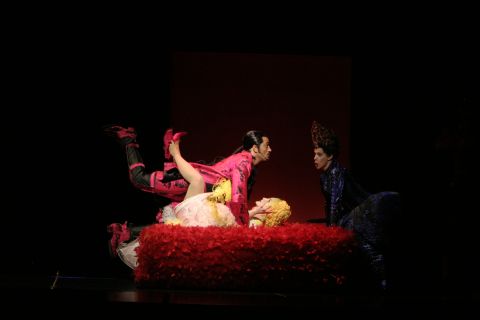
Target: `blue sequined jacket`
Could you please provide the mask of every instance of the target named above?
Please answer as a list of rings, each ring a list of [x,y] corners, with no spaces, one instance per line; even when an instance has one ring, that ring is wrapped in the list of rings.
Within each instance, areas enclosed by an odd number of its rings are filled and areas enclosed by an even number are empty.
[[[342,167],[335,158],[326,172],[322,173],[320,177],[322,189],[326,202],[326,213],[327,225],[339,225],[342,218],[361,203],[367,199],[370,194],[359,185],[353,178],[346,168]]]

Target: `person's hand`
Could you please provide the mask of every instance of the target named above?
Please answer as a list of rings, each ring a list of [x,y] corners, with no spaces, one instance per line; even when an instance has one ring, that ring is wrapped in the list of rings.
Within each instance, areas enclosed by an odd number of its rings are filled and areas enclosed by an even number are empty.
[[[270,198],[263,198],[262,200],[258,201],[256,201],[256,205],[251,209],[249,211],[249,216],[251,217],[258,214],[266,214],[271,212],[270,204]]]
[[[260,209],[261,208],[255,207],[251,208],[253,209],[248,210],[250,218],[251,217],[255,215],[255,214],[259,213]]]
[[[169,147],[169,151],[173,158],[174,156],[174,158],[179,155],[180,155],[180,150],[179,145],[180,141],[175,142],[175,141],[172,140],[170,143]]]

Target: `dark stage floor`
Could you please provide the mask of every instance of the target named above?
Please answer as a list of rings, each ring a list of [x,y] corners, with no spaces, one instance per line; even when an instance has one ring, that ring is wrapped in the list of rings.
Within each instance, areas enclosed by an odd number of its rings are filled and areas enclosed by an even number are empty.
[[[404,293],[364,293],[360,292],[338,293],[310,293],[206,291],[148,289],[137,288],[131,277],[85,277],[70,275],[47,276],[10,274],[1,274],[0,279],[0,288],[3,293],[5,306],[12,307],[16,314],[33,312],[47,315],[60,316],[68,312],[85,315],[98,311],[117,314],[150,312],[169,313],[178,315],[187,314],[227,315],[231,318],[253,315],[295,315],[311,313],[349,317],[361,314],[380,318],[386,316],[438,315],[445,315],[457,318],[466,318],[478,313],[480,298],[479,291],[474,294],[459,292],[446,294],[413,292]]]

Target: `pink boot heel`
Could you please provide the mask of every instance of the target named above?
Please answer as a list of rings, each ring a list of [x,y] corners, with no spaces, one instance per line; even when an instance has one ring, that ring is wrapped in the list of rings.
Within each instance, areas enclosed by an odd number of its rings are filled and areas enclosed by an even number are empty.
[[[169,151],[169,145],[171,141],[178,142],[183,136],[187,135],[187,132],[180,132],[173,134],[173,129],[169,128],[165,133],[164,138],[164,151],[165,159],[169,160],[170,158],[171,160],[171,155]]]

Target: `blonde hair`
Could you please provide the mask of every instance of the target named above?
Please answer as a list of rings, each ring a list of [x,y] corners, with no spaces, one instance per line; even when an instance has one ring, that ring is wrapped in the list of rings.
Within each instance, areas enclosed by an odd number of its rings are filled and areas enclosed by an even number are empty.
[[[225,204],[227,202],[231,200],[232,194],[232,190],[231,181],[222,177],[212,188],[212,192],[207,199],[212,211],[212,215],[218,226],[226,226],[228,223],[222,219],[218,211],[217,203]]]
[[[209,201],[225,204],[225,202],[227,202],[231,200],[232,194],[232,188],[231,181],[227,179],[223,178],[218,181],[217,181],[212,188],[212,193],[208,198]]]
[[[252,217],[250,221],[250,226],[256,227],[261,225],[271,227],[282,225],[291,215],[291,209],[287,202],[279,198],[269,198],[269,201],[267,207],[272,210],[264,211],[260,212]]]
[[[273,210],[268,214],[267,213],[264,223],[264,225],[269,227],[276,226],[283,224],[291,215],[291,209],[286,201],[279,198],[270,198],[270,203],[269,207]]]
[[[176,218],[173,218],[169,219],[164,222],[165,225],[181,225],[182,223],[183,222],[179,219],[175,217]]]

